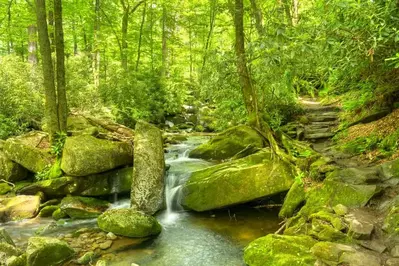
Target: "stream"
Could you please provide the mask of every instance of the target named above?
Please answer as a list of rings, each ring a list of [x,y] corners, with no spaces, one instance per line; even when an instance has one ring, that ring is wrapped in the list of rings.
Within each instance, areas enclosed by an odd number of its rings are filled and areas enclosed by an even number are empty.
[[[244,247],[253,240],[269,233],[274,233],[278,228],[279,221],[276,210],[260,209],[243,206],[203,213],[195,213],[186,211],[180,206],[179,201],[181,197],[181,186],[189,177],[192,172],[212,165],[212,163],[197,159],[188,158],[188,152],[198,145],[206,141],[207,137],[191,137],[181,144],[170,145],[165,154],[166,164],[171,166],[166,177],[165,193],[167,209],[158,214],[157,218],[163,227],[162,233],[156,238],[144,242],[139,245],[124,251],[120,251],[116,254],[109,254],[102,258],[108,260],[109,266],[130,266],[132,262],[139,265],[170,266],[194,266],[198,265],[221,266],[234,266],[245,265],[242,258]],[[37,218],[35,219],[9,223],[3,225],[17,244],[22,245],[26,244],[28,238],[34,235],[37,230],[43,231],[41,235],[52,236],[69,233],[83,227],[96,227],[96,220],[65,220],[60,223],[48,218]],[[112,204],[112,208],[128,208],[130,204],[130,199],[120,199]]]

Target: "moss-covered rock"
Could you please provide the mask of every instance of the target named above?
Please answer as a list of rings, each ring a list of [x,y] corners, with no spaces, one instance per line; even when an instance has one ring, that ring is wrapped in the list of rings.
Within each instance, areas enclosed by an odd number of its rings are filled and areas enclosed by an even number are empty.
[[[52,218],[57,221],[61,219],[69,217],[68,216],[68,214],[63,211],[59,208],[52,213]]]
[[[19,164],[30,171],[36,173],[42,172],[48,166],[53,164],[55,160],[55,156],[51,154],[50,146],[48,140],[48,135],[43,132],[30,132],[30,133],[17,137],[8,139],[4,145],[4,152],[8,158],[15,162]]]
[[[164,184],[165,164],[162,135],[160,130],[156,127],[143,121],[138,121],[135,128],[134,151],[134,161],[133,176],[131,194],[131,207],[136,210],[142,211],[151,215],[162,209],[164,206]]]
[[[11,257],[7,259],[6,264],[8,266],[26,266],[27,261],[26,256],[26,254],[23,254],[19,256],[11,256]]]
[[[0,228],[0,243],[5,243],[9,244],[13,246],[15,246],[15,244],[12,239],[8,233],[4,228]]]
[[[329,158],[325,157],[321,157],[318,159],[310,165],[309,169],[309,173],[310,177],[314,180],[322,180],[325,178],[326,174],[335,170],[336,166],[332,164],[332,162]]]
[[[361,185],[372,184],[376,183],[381,180],[380,179],[377,168],[346,168],[342,169],[338,169],[332,172],[327,175],[328,180],[333,181],[342,182],[355,185]]]
[[[71,259],[74,254],[74,250],[71,248],[64,242],[54,238],[44,237],[31,237],[28,242],[28,246],[26,251],[27,259],[27,266],[42,266],[44,265],[49,266],[53,266],[60,265],[70,259]]]
[[[59,209],[59,206],[46,206],[44,207],[43,207],[40,211],[38,215],[40,217],[48,217],[52,216],[54,212],[58,209]]]
[[[399,178],[399,159],[396,159],[396,160],[388,162],[385,163],[379,166],[379,173],[383,178],[384,179]]]
[[[61,165],[62,170],[68,175],[75,176],[85,176],[103,172],[114,169],[114,168],[125,165],[131,165],[133,162],[132,148],[130,144],[122,142],[116,142],[97,138],[87,135],[81,135],[67,138],[64,145],[63,154]]]
[[[255,148],[260,148],[264,147],[263,139],[255,130],[248,126],[240,125],[229,129],[219,134],[211,139],[210,141],[199,146],[190,152],[189,157],[194,158],[199,158],[207,160],[222,160],[230,158],[246,148],[251,145]]]
[[[13,256],[18,256],[22,254],[21,250],[20,250],[13,245],[9,244],[5,242],[1,242],[0,245],[0,255],[1,253],[5,254],[5,259],[7,259]]]
[[[161,226],[155,218],[151,216],[142,213],[131,209],[113,209],[105,212],[99,216],[97,222],[99,227],[103,230],[107,232],[111,232],[118,235],[129,237],[145,237],[149,236],[158,235],[162,230]]]
[[[329,242],[319,242],[314,245],[311,249],[312,254],[316,257],[320,259],[325,263],[329,265],[336,265],[338,262],[341,255],[345,252],[356,252],[355,248],[351,246],[337,243]]]
[[[65,198],[61,201],[60,208],[61,210],[66,213],[69,217],[77,219],[82,219],[93,218],[97,217],[107,209],[110,207],[110,203],[106,201],[93,198],[85,197],[70,196]]]
[[[305,200],[305,193],[304,189],[303,184],[298,182],[294,182],[286,196],[282,207],[279,213],[279,217],[282,218],[286,218],[291,217],[294,213],[294,212]]]
[[[113,194],[128,193],[131,188],[133,171],[133,167],[127,167],[125,168],[113,170],[103,173],[91,175],[84,177],[64,177],[36,182],[23,187],[17,191],[20,194],[33,195],[40,191],[44,192],[47,197],[62,197],[70,194],[74,195],[91,196],[104,196]]]
[[[40,204],[40,196],[30,196],[20,195],[20,196],[4,198],[0,198],[0,221],[3,222],[32,218],[36,216],[39,210]]]
[[[13,187],[10,185],[6,183],[0,183],[0,195],[2,195],[6,194],[11,191],[12,191]]]
[[[289,190],[294,181],[294,169],[289,165],[276,159],[268,148],[260,152],[241,159],[213,166],[207,168],[193,173],[183,188],[183,205],[188,208],[197,211],[202,211],[226,207],[231,205],[243,203],[270,196]]]
[[[377,186],[375,185],[354,185],[341,182],[332,181],[326,179],[321,186],[317,186],[311,189],[306,195],[306,203],[304,207],[300,210],[300,214],[307,216],[313,213],[318,212],[323,206],[332,207],[338,204],[342,204],[348,207],[364,207],[368,202],[378,191]]]
[[[27,176],[27,170],[20,165],[14,162],[7,157],[4,152],[0,150],[0,178],[13,183],[20,181],[26,178]]]
[[[308,236],[293,236],[269,234],[267,236],[257,239],[249,244],[244,251],[244,260],[247,265],[252,266],[276,265],[281,266],[304,266],[313,265],[316,260],[316,258],[311,254],[310,249],[316,244],[315,240]]]

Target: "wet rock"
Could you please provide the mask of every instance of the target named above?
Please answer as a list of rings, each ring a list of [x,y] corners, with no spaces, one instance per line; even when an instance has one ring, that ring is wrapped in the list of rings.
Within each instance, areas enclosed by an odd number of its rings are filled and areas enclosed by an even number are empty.
[[[156,127],[143,121],[138,121],[135,128],[134,151],[134,161],[133,176],[131,194],[131,207],[136,210],[142,211],[151,215],[164,208],[164,183],[165,165],[162,136],[161,131]]]
[[[120,169],[112,170],[104,173],[96,174],[83,177],[64,177],[41,181],[20,188],[17,192],[20,194],[24,194],[33,195],[40,191],[44,192],[48,197],[62,197],[70,194],[74,195],[89,196],[104,196],[114,194],[127,193],[130,191],[131,187],[133,172],[132,166]]]
[[[113,209],[105,212],[99,216],[97,221],[99,228],[107,232],[111,232],[118,235],[129,237],[145,237],[149,236],[158,235],[161,231],[161,226],[155,218],[132,209]]]
[[[103,250],[109,249],[112,245],[113,244],[112,240],[108,240],[104,242],[99,245],[99,248]]]
[[[244,158],[206,168],[202,170],[194,172],[185,184],[183,188],[183,197],[182,204],[188,208],[197,211],[203,211],[221,208],[228,206],[247,202],[273,195],[289,190],[294,181],[294,171],[292,167],[282,161],[274,160],[275,156],[268,148],[262,151]]]
[[[378,240],[364,240],[359,242],[360,245],[370,250],[376,251],[376,252],[380,253],[380,254],[384,252],[387,248],[384,244],[384,243]]]
[[[61,219],[69,217],[68,216],[68,214],[63,211],[59,208],[52,213],[52,218],[57,221]]]
[[[316,259],[311,253],[310,250],[315,243],[317,242],[308,236],[291,236],[270,234],[266,236],[252,241],[244,250],[244,260],[247,265],[252,266],[275,265],[313,265]]]
[[[52,216],[53,213],[58,209],[59,209],[59,206],[47,206],[43,208],[40,211],[38,216],[41,217],[48,217]]]
[[[15,245],[12,239],[5,229],[3,228],[1,228],[0,231],[0,243],[5,243],[9,244],[13,246],[15,246]]]
[[[4,145],[4,152],[8,158],[15,162],[19,164],[30,171],[35,173],[42,172],[47,166],[52,165],[56,158],[51,154],[50,146],[48,140],[48,135],[43,132],[30,132],[30,133],[17,137],[8,139]]]
[[[2,195],[6,194],[11,191],[12,191],[13,187],[10,185],[6,183],[0,183],[0,195]]]
[[[90,251],[88,252],[87,252],[79,258],[78,257],[77,263],[83,265],[89,264],[89,263],[93,262],[96,257],[98,256],[95,252],[91,251]]]
[[[110,204],[109,202],[93,198],[85,197],[70,196],[64,198],[61,202],[60,207],[61,211],[65,212],[69,217],[77,219],[81,219],[96,218],[107,209],[109,208]]]
[[[4,152],[0,150],[0,179],[3,179],[12,183],[23,180],[27,177],[27,170],[20,165],[12,161],[6,156]]]
[[[40,202],[40,196],[32,196],[18,195],[20,196],[5,198],[0,198],[0,221],[5,222],[32,218],[36,216],[39,210]]]
[[[68,175],[73,176],[85,176],[99,173],[111,170],[117,167],[125,165],[131,165],[133,161],[132,148],[130,144],[122,142],[118,142],[101,139],[86,135],[82,135],[80,136],[70,137],[66,139],[63,151],[63,155],[61,165],[62,170]]]
[[[261,136],[252,128],[244,125],[240,125],[229,129],[219,134],[211,139],[210,141],[199,146],[190,152],[189,157],[194,158],[199,158],[207,160],[222,160],[227,159],[232,157],[241,151],[245,149],[250,145],[254,146],[254,150],[264,147],[263,140]]]
[[[41,266],[45,265],[50,266],[55,265],[59,265],[68,260],[74,255],[73,249],[69,247],[66,243],[57,239],[48,237],[31,237],[28,242],[28,246],[26,251],[27,257],[27,266]]]
[[[287,218],[292,216],[293,215],[295,210],[305,201],[305,192],[303,186],[303,185],[298,182],[294,182],[286,196],[282,207],[279,213],[279,217],[283,218]]]

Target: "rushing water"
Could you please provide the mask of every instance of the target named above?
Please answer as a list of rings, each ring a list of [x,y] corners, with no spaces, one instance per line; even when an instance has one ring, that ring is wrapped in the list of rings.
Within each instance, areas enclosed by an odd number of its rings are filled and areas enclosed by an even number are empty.
[[[164,228],[162,232],[157,238],[143,242],[139,245],[115,254],[109,254],[102,258],[108,260],[110,266],[130,266],[132,262],[139,265],[160,266],[235,266],[244,265],[242,258],[244,247],[252,240],[278,230],[277,212],[268,210],[252,208],[245,206],[201,213],[186,212],[180,205],[181,193],[181,187],[193,171],[209,167],[212,163],[201,160],[188,158],[188,152],[207,139],[203,137],[190,137],[190,139],[182,144],[171,145],[165,155],[167,163],[170,167],[165,180],[165,193],[167,209],[156,216]],[[92,227],[96,226],[95,220],[67,220],[62,223],[56,223],[50,219],[37,218],[32,220],[6,224],[5,228],[9,231],[16,242],[23,245],[39,228],[46,235],[55,235],[72,231],[82,227]],[[130,203],[129,199],[123,199],[113,203],[112,208],[128,208]]]

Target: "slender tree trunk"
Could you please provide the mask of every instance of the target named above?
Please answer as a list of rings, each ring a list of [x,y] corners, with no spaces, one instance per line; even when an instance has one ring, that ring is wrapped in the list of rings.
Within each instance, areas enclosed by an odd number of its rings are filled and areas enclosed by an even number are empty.
[[[189,29],[188,27],[189,33],[189,52],[190,68],[190,82],[193,82],[193,52],[192,45],[193,47],[192,38],[192,33],[191,24],[191,20],[189,20]]]
[[[167,9],[165,5],[163,5],[162,25],[162,68],[161,75],[162,77],[166,77],[169,75],[168,70],[169,51],[168,50],[168,37],[169,39],[168,33],[167,18]]]
[[[48,21],[48,27],[51,51],[52,53],[55,52],[55,42],[54,25],[54,14],[53,9],[54,11],[53,2],[51,1],[49,1]]]
[[[263,21],[263,17],[261,9],[258,6],[256,0],[250,0],[251,4],[252,13],[254,18],[255,18],[255,25],[259,36],[263,36],[264,32]]]
[[[36,25],[32,25],[34,24],[28,26],[28,41],[29,39],[28,46],[28,62],[34,65],[35,65],[38,63],[37,54],[37,30]]]
[[[55,35],[56,57],[56,69],[57,91],[57,104],[59,129],[62,133],[67,131],[67,100],[66,95],[65,72],[65,67],[64,40],[64,36],[62,22],[62,5],[61,0],[54,0],[54,5],[55,27]]]
[[[146,1],[144,1],[144,5],[143,10],[141,23],[140,28],[139,41],[138,43],[137,58],[135,70],[138,71],[140,61],[141,53],[141,46],[142,42],[143,30],[145,22],[146,14],[147,5]]]
[[[121,41],[122,45],[121,56],[121,63],[122,67],[126,72],[128,67],[127,64],[127,51],[128,47],[127,40],[127,36],[129,17],[129,10],[130,8],[128,4],[127,7],[124,8],[122,20],[122,36]]]
[[[7,45],[7,53],[10,55],[12,51],[13,47],[13,41],[11,32],[11,28],[12,18],[11,11],[13,0],[9,0],[7,11],[7,38],[8,36]]]
[[[42,62],[45,93],[45,110],[47,126],[48,132],[50,137],[50,141],[54,141],[53,140],[55,133],[59,131],[57,109],[57,103],[55,87],[54,78],[54,73],[51,54],[51,48],[48,33],[47,23],[46,18],[46,9],[45,0],[36,0],[36,10],[38,33],[41,54],[42,58]]]
[[[237,69],[240,83],[242,90],[244,100],[248,115],[252,124],[253,122],[255,126],[259,126],[257,99],[255,91],[252,85],[252,81],[247,66],[247,61],[245,51],[244,29],[243,14],[243,0],[235,0],[235,12],[234,16],[235,26],[235,48],[237,59]]]
[[[153,30],[154,26],[153,11],[153,1],[150,1],[150,44],[151,62],[151,68],[153,75],[154,73],[154,45]]]
[[[299,18],[299,0],[292,0],[292,25],[294,25],[294,26],[298,24]]]
[[[95,7],[94,32],[94,42],[92,64],[93,75],[94,85],[95,88],[98,88],[100,84],[100,55],[99,42],[100,22],[99,14],[100,10],[100,0],[95,0]]]
[[[210,0],[210,8],[209,25],[209,29],[206,41],[205,43],[204,52],[201,70],[201,80],[202,78],[203,72],[205,68],[207,56],[208,56],[208,52],[211,44],[212,33],[213,33],[216,15],[217,1],[218,0]]]
[[[78,45],[76,29],[76,23],[74,18],[72,22],[73,39],[73,52],[75,56],[78,54]]]

